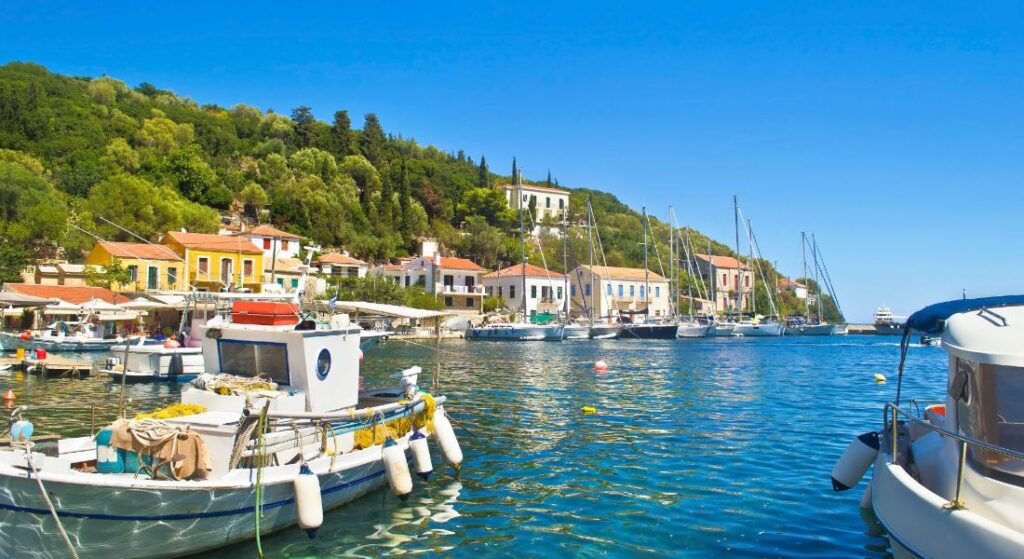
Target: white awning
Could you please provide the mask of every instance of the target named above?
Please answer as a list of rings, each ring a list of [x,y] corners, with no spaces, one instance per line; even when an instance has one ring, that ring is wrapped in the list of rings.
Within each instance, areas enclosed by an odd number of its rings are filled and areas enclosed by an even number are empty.
[[[79,306],[59,299],[56,304],[46,306],[43,310],[43,314],[52,315],[77,315],[82,312],[82,308]]]
[[[100,299],[94,298],[80,305],[82,310],[88,312],[114,312],[123,311],[122,307],[107,302]]]
[[[439,311],[420,309],[405,306],[375,303],[351,301],[337,301],[334,309],[346,312],[356,312],[366,315],[383,316],[410,319],[419,319],[436,318],[446,316],[451,313]],[[322,300],[320,304],[326,304]]]

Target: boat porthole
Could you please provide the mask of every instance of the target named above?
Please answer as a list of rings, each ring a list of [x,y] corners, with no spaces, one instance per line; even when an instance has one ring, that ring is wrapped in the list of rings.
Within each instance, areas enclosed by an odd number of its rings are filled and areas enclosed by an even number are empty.
[[[325,348],[319,353],[316,364],[316,372],[319,380],[325,380],[329,373],[331,365],[331,356],[329,351]]]

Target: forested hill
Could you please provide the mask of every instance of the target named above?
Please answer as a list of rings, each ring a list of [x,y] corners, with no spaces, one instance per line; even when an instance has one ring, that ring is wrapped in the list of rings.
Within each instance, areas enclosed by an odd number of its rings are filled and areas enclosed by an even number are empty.
[[[497,186],[511,181],[514,162],[502,162],[509,174],[495,173],[486,158],[441,150],[386,131],[376,114],[365,114],[358,130],[346,110],[338,109],[329,123],[315,119],[308,107],[299,106],[284,114],[243,105],[228,108],[201,104],[146,82],[133,87],[115,79],[62,76],[31,63],[10,63],[0,68],[0,281],[9,280],[22,265],[38,258],[79,258],[97,239],[130,240],[130,232],[154,241],[167,230],[217,231],[220,211],[242,213],[304,236],[325,247],[341,247],[370,262],[415,253],[417,238],[436,236],[445,248],[493,269],[519,260],[518,221]],[[591,196],[608,265],[639,265],[642,261],[640,215],[607,193],[579,188],[571,189],[571,221],[582,222],[586,197]],[[561,269],[560,243],[544,239],[544,259],[553,270]],[[732,254],[725,246],[692,232],[701,251],[710,245],[716,254]],[[655,220],[654,225],[663,259],[667,257],[667,226]],[[541,251],[531,246],[531,260],[541,261]],[[534,184],[552,184],[550,175]],[[571,249],[575,255],[582,252],[577,242]]]

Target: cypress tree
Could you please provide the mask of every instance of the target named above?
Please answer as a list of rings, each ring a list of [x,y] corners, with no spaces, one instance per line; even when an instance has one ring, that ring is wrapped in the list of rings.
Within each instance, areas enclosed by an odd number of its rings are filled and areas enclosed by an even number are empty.
[[[546,186],[550,188],[551,186],[552,188],[552,179],[550,170],[548,170],[546,182]]]
[[[351,121],[349,116],[347,110],[339,110],[334,113],[334,121],[331,130],[334,146],[335,155],[341,158],[355,153],[353,142],[353,133],[351,129]]]
[[[387,140],[382,127],[377,116],[373,113],[366,113],[363,131],[360,137],[360,151],[374,166],[378,168],[383,158],[384,147]]]
[[[489,173],[486,161],[485,156],[481,156],[479,168],[478,186],[482,187],[486,187],[490,185],[489,177]]]
[[[514,184],[518,175],[518,171],[516,158],[514,156],[512,166],[512,181]]]

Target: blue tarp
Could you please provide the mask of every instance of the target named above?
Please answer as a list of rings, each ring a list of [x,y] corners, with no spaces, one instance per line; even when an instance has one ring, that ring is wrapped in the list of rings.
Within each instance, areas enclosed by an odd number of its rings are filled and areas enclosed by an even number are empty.
[[[907,321],[905,327],[907,331],[913,330],[928,334],[939,334],[943,331],[945,320],[954,314],[989,308],[1024,305],[1024,295],[1007,295],[1002,296],[955,300],[934,304],[924,308],[912,314]]]

